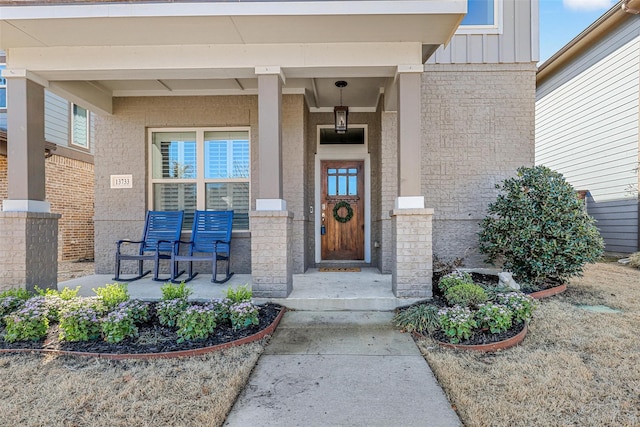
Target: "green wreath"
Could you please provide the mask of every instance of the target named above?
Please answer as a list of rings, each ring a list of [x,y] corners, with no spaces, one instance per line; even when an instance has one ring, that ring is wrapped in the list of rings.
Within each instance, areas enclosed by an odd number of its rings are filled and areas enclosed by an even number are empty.
[[[334,206],[333,211],[333,216],[335,220],[341,223],[347,223],[352,219],[353,215],[353,210],[351,206],[348,202],[344,201],[340,201]],[[343,207],[347,209],[347,214],[344,216],[340,216],[338,212]]]

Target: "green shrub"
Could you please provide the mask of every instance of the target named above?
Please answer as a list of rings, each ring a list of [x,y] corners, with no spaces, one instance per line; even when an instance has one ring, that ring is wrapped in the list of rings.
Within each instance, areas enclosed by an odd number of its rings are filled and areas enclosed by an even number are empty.
[[[469,307],[484,303],[489,299],[483,288],[478,285],[471,283],[463,283],[449,288],[444,297],[451,306],[457,305]]]
[[[439,322],[438,309],[436,306],[428,304],[419,304],[407,308],[397,313],[392,320],[395,326],[407,332],[426,332],[430,334],[439,328]]]
[[[235,290],[230,287],[227,290],[225,296],[233,303],[239,303],[249,301],[251,301],[252,295],[252,291],[247,284],[242,286],[237,287]]]
[[[497,200],[489,205],[487,217],[482,220],[479,236],[479,250],[487,256],[486,262],[502,261],[505,270],[513,272],[518,281],[530,284],[537,287],[550,280],[564,281],[570,277],[580,275],[584,264],[596,262],[603,250],[603,241],[592,219],[585,211],[583,202],[579,200],[572,186],[566,182],[562,175],[543,166],[538,166],[531,168],[520,167],[516,177],[508,179],[495,187],[503,191]]]
[[[180,298],[169,300],[164,300],[157,303],[156,307],[159,323],[162,325],[171,327],[176,326],[178,317],[185,311],[189,304],[186,299]]]
[[[635,252],[637,253],[634,253],[629,256],[629,260],[630,260],[629,264],[631,267],[638,268],[640,269],[640,252]]]
[[[216,321],[218,325],[230,322],[230,308],[233,304],[233,302],[227,298],[218,298],[212,299],[209,304],[216,315]]]
[[[60,330],[59,339],[62,341],[86,341],[99,338],[101,333],[100,318],[106,311],[101,298],[95,299],[83,298],[75,301],[73,300],[67,303],[61,311],[59,326]]]
[[[188,296],[192,294],[193,290],[188,286],[187,286],[184,281],[179,284],[174,284],[170,282],[165,283],[161,288],[162,296],[162,300],[166,301],[178,299],[182,299],[187,300]]]
[[[38,296],[29,299],[23,304],[21,308],[4,318],[6,327],[4,340],[9,342],[33,340],[36,341],[41,339],[46,336],[49,324],[47,313],[46,303],[43,297]],[[8,296],[4,298],[16,298]]]
[[[451,287],[456,286],[462,284],[472,284],[473,280],[470,274],[465,272],[461,272],[456,270],[446,275],[441,278],[438,283],[438,287],[442,293],[446,293]]]
[[[462,340],[469,339],[473,333],[473,329],[477,327],[477,323],[475,319],[474,315],[468,307],[455,306],[455,307],[441,309],[438,313],[440,327],[448,338],[451,343],[458,343]]]
[[[491,303],[480,304],[476,313],[476,318],[478,322],[478,327],[483,328],[488,328],[491,333],[496,334],[506,331],[511,328],[513,321],[513,314],[509,307],[503,305]]]
[[[35,289],[37,294],[41,296],[48,297],[58,297],[62,300],[67,301],[77,297],[81,286],[78,286],[73,290],[67,287],[65,287],[61,292],[56,289],[42,289],[36,286]]]
[[[537,300],[530,296],[519,292],[508,292],[506,293],[498,294],[495,299],[497,303],[507,306],[513,312],[513,320],[517,323],[521,323],[530,320],[535,310],[539,304]]]
[[[177,319],[177,328],[178,342],[190,341],[200,339],[205,339],[216,329],[216,315],[211,306],[207,304],[203,305],[198,305],[194,304],[186,308]]]
[[[19,299],[23,301],[27,301],[29,299],[33,296],[30,292],[25,289],[10,289],[0,292],[0,300],[7,297],[11,297]]]
[[[229,307],[230,319],[232,327],[236,330],[240,329],[244,329],[250,326],[259,324],[259,312],[258,308],[248,301],[244,301],[239,303],[233,304]]]
[[[138,329],[132,316],[126,309],[117,309],[107,314],[102,320],[100,326],[104,340],[110,343],[118,343],[128,337],[135,337],[138,333]]]
[[[121,303],[129,300],[128,287],[126,283],[121,284],[116,282],[117,283],[109,284],[105,285],[105,287],[92,289],[94,293],[100,297],[107,311],[111,311]]]

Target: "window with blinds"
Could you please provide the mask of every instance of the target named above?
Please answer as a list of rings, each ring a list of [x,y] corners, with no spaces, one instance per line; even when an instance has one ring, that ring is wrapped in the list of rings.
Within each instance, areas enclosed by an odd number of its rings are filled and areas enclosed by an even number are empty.
[[[234,210],[234,230],[249,230],[250,190],[250,158],[249,131],[245,129],[219,129],[159,130],[150,130],[151,148],[150,152],[152,208],[156,210],[185,210],[184,227],[190,230],[195,210]]]
[[[71,144],[80,147],[87,149],[89,148],[89,112],[85,109],[75,104],[71,104],[72,113],[71,118]]]

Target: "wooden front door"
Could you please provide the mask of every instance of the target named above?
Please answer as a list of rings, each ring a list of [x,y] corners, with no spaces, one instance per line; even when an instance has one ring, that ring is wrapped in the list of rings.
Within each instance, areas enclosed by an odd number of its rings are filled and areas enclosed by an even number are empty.
[[[364,260],[364,161],[321,161],[321,244],[322,260]]]

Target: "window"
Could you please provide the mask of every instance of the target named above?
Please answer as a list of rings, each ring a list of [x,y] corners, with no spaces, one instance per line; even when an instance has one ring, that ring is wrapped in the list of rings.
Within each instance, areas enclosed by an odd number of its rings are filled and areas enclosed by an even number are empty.
[[[500,32],[501,22],[500,24],[501,8],[501,4],[500,0],[468,0],[467,14],[461,23],[457,33],[495,33]]]
[[[89,112],[85,109],[75,104],[71,104],[72,115],[71,120],[72,121],[71,128],[71,143],[73,145],[87,149],[89,148]]]
[[[248,129],[211,129],[159,130],[150,130],[151,148],[151,191],[152,209],[157,210],[185,210],[185,229],[191,229],[195,210],[234,210],[234,230],[249,230],[250,184],[250,150]]]
[[[2,70],[6,69],[6,64],[4,64],[0,63],[0,109],[6,109],[7,105],[6,90],[6,80],[5,78],[1,76]]]

